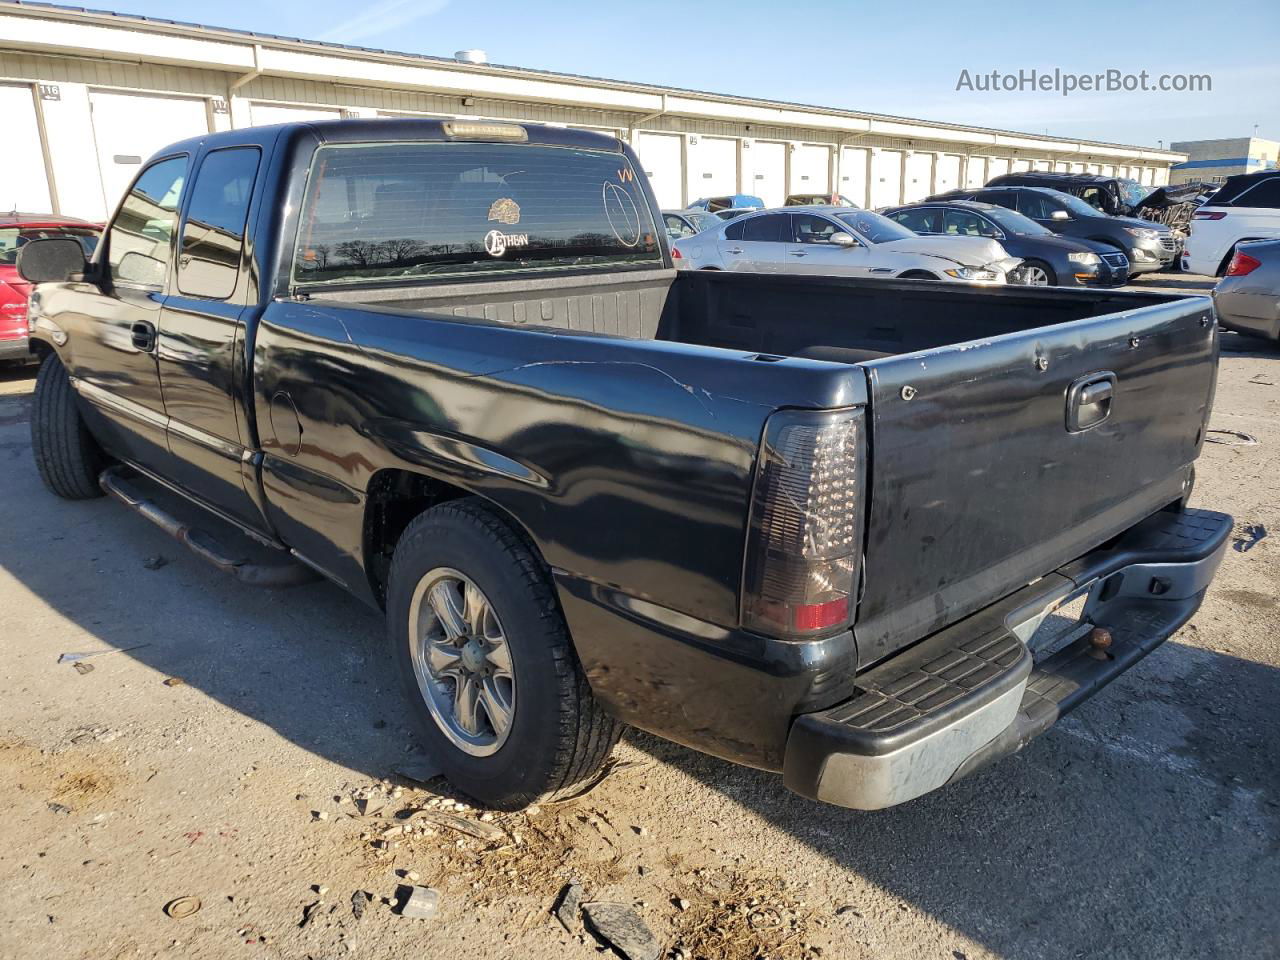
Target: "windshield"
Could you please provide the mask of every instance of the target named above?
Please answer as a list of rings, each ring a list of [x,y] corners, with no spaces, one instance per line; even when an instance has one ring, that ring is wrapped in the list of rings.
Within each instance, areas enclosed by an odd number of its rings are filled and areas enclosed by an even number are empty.
[[[97,230],[90,228],[64,227],[22,227],[17,228],[0,228],[0,265],[15,265],[19,248],[32,240],[54,238],[71,238],[79,241],[87,258],[92,255],[97,244],[99,235]]]
[[[834,214],[837,218],[848,225],[861,237],[870,243],[875,244],[910,238],[917,236],[914,232],[885,217],[870,211],[846,212]]]
[[[696,230],[700,232],[721,224],[723,220],[714,214],[706,213],[690,213],[685,215],[687,219],[691,222]]]
[[[992,209],[983,210],[984,215],[998,224],[1001,228],[1010,233],[1031,236],[1052,235],[1051,231],[1027,217],[1015,211],[1002,207],[997,206]]]
[[[329,145],[316,150],[302,208],[293,271],[293,282],[310,285],[431,276],[435,277],[541,272],[582,267],[609,269],[650,268],[662,265],[662,253],[640,180],[625,157],[617,153],[558,147],[483,143],[412,143]]]
[[[1123,203],[1131,207],[1137,207],[1143,199],[1153,192],[1153,188],[1141,185],[1137,181],[1130,179],[1117,179]]]

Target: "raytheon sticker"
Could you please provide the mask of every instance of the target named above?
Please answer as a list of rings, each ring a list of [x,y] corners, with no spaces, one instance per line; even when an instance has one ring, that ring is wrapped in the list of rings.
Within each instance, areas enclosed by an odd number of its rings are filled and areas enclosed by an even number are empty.
[[[528,234],[506,234],[496,229],[490,231],[485,235],[484,244],[486,252],[493,257],[502,257],[508,248],[528,247],[529,243]]]

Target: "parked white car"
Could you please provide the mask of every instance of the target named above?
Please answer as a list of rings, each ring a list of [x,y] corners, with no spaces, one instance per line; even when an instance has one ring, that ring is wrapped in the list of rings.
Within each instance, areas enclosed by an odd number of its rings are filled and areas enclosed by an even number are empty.
[[[826,206],[767,210],[738,217],[720,228],[713,228],[675,242],[673,252],[678,268],[772,273],[793,273],[884,278],[927,279],[996,285],[1006,283],[1008,273],[1022,261],[1009,255],[997,241],[983,237],[921,236],[876,213],[843,207]]]
[[[1218,277],[1224,273],[1237,245],[1243,241],[1280,238],[1280,170],[1229,177],[1213,196],[1193,213],[1182,253],[1182,267],[1186,272]]]

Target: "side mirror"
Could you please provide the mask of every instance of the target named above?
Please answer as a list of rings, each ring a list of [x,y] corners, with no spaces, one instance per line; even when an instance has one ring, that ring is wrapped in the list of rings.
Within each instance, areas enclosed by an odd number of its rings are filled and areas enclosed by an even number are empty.
[[[836,246],[847,249],[857,246],[857,241],[851,234],[844,232],[836,232],[829,237],[828,242]]]
[[[16,263],[19,274],[30,283],[63,282],[81,277],[88,270],[84,250],[79,241],[65,237],[31,240],[19,249]]]
[[[1064,210],[1055,210],[1051,212],[1050,219],[1057,221],[1071,220],[1070,214]]]

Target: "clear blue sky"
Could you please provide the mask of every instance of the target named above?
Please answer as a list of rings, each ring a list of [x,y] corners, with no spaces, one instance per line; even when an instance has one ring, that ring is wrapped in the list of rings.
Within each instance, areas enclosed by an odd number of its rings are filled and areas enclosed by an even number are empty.
[[[622,2],[534,0],[227,0],[216,5],[154,0],[85,0],[85,6],[414,53],[449,56],[458,48],[481,47],[497,63],[907,116],[1128,143],[1248,136],[1257,123],[1259,136],[1280,140],[1280,4],[1273,0],[1098,2],[1080,0],[1058,3],[907,0],[783,0],[626,0]],[[1031,68],[1086,73],[1106,71],[1212,75],[1211,93],[1004,93],[956,92],[961,71],[1014,73]]]

